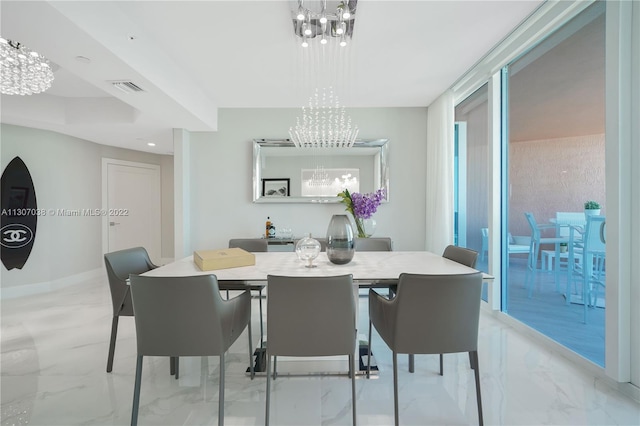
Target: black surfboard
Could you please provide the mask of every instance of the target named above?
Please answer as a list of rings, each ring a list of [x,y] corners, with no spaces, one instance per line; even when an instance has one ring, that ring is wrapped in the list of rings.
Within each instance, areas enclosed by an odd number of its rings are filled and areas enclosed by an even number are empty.
[[[7,166],[1,176],[1,216],[0,231],[1,261],[8,270],[16,268],[22,269],[30,255],[35,239],[38,214],[35,189],[29,170],[20,157],[15,157]]]

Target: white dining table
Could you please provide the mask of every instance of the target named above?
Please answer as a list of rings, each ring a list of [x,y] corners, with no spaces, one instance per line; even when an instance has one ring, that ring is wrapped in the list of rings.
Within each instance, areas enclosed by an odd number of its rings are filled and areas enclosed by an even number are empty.
[[[352,261],[343,265],[334,264],[329,261],[326,252],[322,252],[313,263],[316,267],[306,268],[306,262],[299,260],[295,252],[255,252],[255,265],[204,271],[195,264],[192,255],[141,274],[142,276],[175,277],[214,274],[219,281],[261,282],[268,286],[267,281],[268,275],[277,275],[307,277],[318,277],[351,274],[354,282],[354,292],[357,301],[360,287],[383,286],[396,283],[401,273],[448,275],[455,274],[469,274],[479,272],[476,270],[428,251],[390,251],[378,252],[369,251],[365,252],[356,252]],[[359,335],[360,343],[357,356],[366,359],[363,355],[368,349],[366,337]],[[261,356],[260,352],[263,347],[262,342],[256,352],[256,360]],[[492,280],[493,276],[483,273],[483,280]],[[360,315],[357,303],[356,305],[356,316]],[[287,357],[278,357],[285,362]],[[363,369],[359,374],[365,374]],[[340,374],[346,374],[343,370]],[[372,361],[372,371],[374,366]]]
[[[277,275],[309,277],[351,274],[355,283],[362,283],[376,281],[397,280],[401,273],[430,274],[442,275],[457,274],[468,274],[478,272],[476,270],[427,251],[394,251],[376,252],[368,251],[366,252],[356,252],[352,261],[343,265],[334,264],[329,261],[325,252],[320,253],[319,257],[312,263],[317,266],[313,268],[304,267],[306,263],[300,260],[294,252],[263,252],[255,253],[255,264],[250,266],[204,271],[199,268],[193,260],[193,256],[189,256],[144,273],[145,276],[184,276],[214,274],[219,281],[267,281],[267,275]],[[494,277],[484,273],[484,279],[489,280]]]

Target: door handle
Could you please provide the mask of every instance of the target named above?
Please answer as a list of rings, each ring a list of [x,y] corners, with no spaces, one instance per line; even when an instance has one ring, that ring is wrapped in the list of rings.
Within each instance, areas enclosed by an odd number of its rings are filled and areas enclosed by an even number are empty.
[[[112,226],[118,225],[121,223],[115,222],[109,222],[109,225]]]

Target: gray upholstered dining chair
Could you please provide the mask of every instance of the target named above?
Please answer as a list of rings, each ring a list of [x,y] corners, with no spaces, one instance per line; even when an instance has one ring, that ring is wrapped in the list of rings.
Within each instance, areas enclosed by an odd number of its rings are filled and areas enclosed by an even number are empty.
[[[268,243],[267,239],[261,238],[236,238],[234,239],[230,239],[228,243],[228,248],[241,248],[249,252],[268,252]]]
[[[219,281],[219,288],[226,291],[228,300],[230,290],[245,290],[247,289],[258,292],[260,327],[260,349],[263,345],[264,335],[263,314],[262,293],[265,287],[264,283],[256,282],[241,282]],[[268,252],[268,243],[267,239],[259,238],[238,238],[236,239],[230,239],[228,243],[228,248],[240,248],[249,252]]]
[[[143,356],[168,356],[177,360],[179,356],[220,356],[218,424],[224,425],[225,353],[248,326],[250,367],[252,343],[250,320],[251,316],[251,296],[248,290],[230,300],[223,300],[220,294],[216,277],[212,275],[205,275],[181,277],[155,277],[130,275],[132,300],[135,311],[135,321],[137,340],[137,359],[131,425],[137,425],[142,378]],[[252,378],[254,372],[251,366]]]
[[[478,252],[468,248],[450,245],[444,249],[443,253],[443,257],[454,261],[461,264],[469,267],[474,268],[477,262]]]
[[[112,372],[119,317],[122,316],[134,316],[131,300],[130,288],[127,282],[130,274],[141,274],[157,267],[152,263],[146,250],[142,247],[135,247],[104,254],[104,260],[111,294],[113,309],[113,313],[111,333],[106,372]]]
[[[392,251],[392,242],[391,238],[387,237],[373,237],[369,238],[355,238],[355,247],[356,251]]]
[[[441,275],[400,274],[396,297],[387,299],[370,289],[369,300],[369,346],[372,338],[372,325],[392,351],[393,357],[394,393],[394,410],[395,426],[399,423],[397,353],[420,354],[434,354],[468,352],[475,377],[479,424],[483,424],[477,347],[482,281],[482,272],[469,274]],[[366,363],[370,366],[370,358]]]
[[[388,237],[377,237],[373,238],[355,238],[355,246],[356,252],[373,251],[392,251],[392,240]],[[395,290],[398,281],[391,281],[385,280],[383,283],[375,281],[368,283],[360,283],[359,288],[388,288],[390,296]]]
[[[451,245],[449,245],[444,249],[442,257],[443,257],[469,267],[475,268],[479,254],[477,251],[463,247]],[[408,355],[409,372],[414,372],[415,369],[414,364],[414,358],[413,354]],[[440,368],[440,375],[443,375],[443,354],[440,354],[439,358]]]
[[[265,425],[269,425],[270,413],[271,377],[271,357],[274,357],[272,378],[276,378],[276,364],[277,356],[289,356],[298,357],[348,355],[352,390],[352,422],[356,424],[355,364],[356,334],[354,289],[351,275],[324,277],[290,277],[269,275],[267,291],[267,371]]]

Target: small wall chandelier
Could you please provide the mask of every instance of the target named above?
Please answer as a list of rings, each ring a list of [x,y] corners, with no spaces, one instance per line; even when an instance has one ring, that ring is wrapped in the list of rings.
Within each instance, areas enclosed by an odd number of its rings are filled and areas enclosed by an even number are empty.
[[[333,89],[329,87],[321,92],[317,89],[310,99],[307,107],[302,106],[302,116],[296,118],[296,126],[290,128],[289,133],[291,139],[296,147],[305,148],[340,148],[353,146],[359,130],[357,125],[352,126],[350,117],[346,115],[344,106],[340,106],[338,98],[333,93]]]
[[[20,43],[0,37],[0,93],[10,95],[28,95],[40,93],[50,88],[54,78],[52,70],[48,60],[41,55],[27,48]]]
[[[340,46],[346,46],[348,41],[352,37],[355,21],[355,16],[357,0],[343,1],[339,2],[335,8],[328,9],[326,0],[321,0],[321,6],[319,11],[315,11],[305,7],[305,0],[298,0],[298,8],[292,11],[292,17],[295,34],[302,40],[300,44],[304,47],[308,47],[312,40],[317,40],[321,45],[325,45],[331,40],[338,40]],[[334,4],[337,2],[330,2]]]

